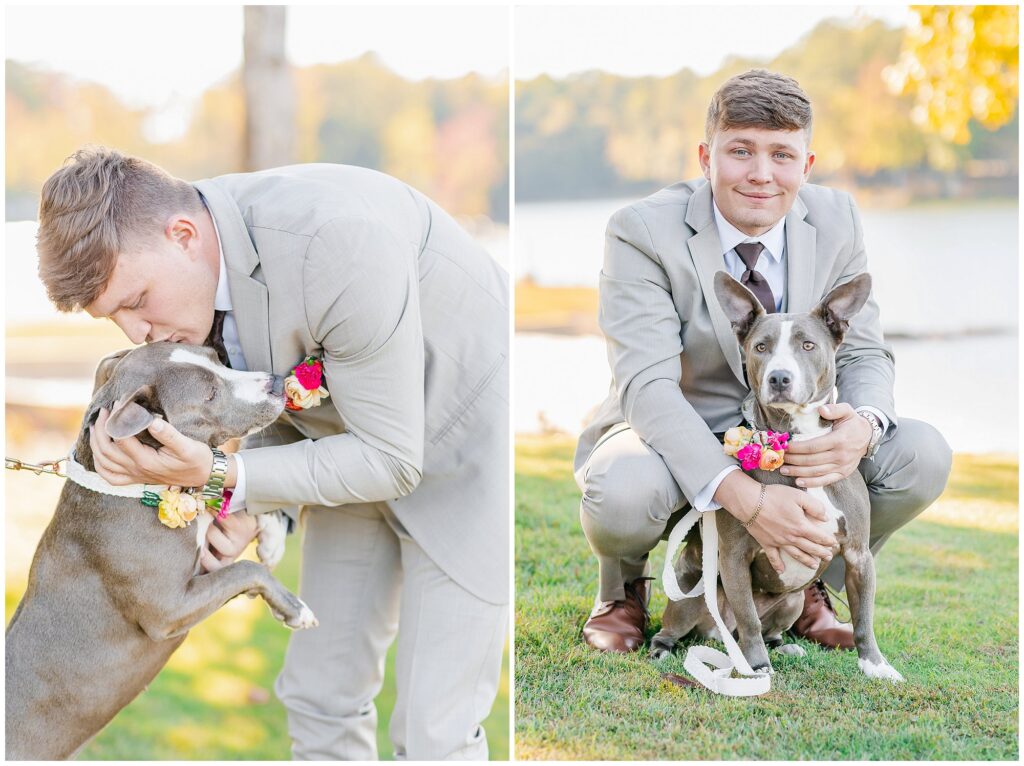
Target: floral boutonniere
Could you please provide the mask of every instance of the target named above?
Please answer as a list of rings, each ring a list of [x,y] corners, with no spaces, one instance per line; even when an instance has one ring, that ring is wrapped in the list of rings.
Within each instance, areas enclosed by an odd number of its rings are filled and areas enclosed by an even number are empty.
[[[291,411],[299,411],[320,405],[322,399],[329,397],[329,392],[322,386],[323,378],[323,366],[321,361],[313,356],[309,356],[297,365],[285,380],[286,408]]]
[[[743,470],[750,471],[756,469],[771,471],[778,469],[784,463],[784,453],[788,448],[789,432],[762,431],[752,430],[742,426],[729,428],[725,435],[723,448],[724,454],[740,459]]]

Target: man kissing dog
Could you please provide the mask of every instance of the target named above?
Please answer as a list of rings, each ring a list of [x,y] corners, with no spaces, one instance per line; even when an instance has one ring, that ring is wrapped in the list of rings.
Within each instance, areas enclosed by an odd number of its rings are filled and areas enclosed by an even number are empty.
[[[482,726],[497,693],[508,613],[508,294],[506,273],[435,203],[394,178],[363,168],[313,163],[188,183],[141,159],[98,147],[78,151],[42,188],[38,242],[41,277],[55,306],[110,319],[136,344],[163,341],[212,346],[225,366],[282,376],[288,409],[269,429],[247,439],[236,455],[225,455],[161,422],[148,428],[160,449],[130,438],[110,438],[106,409],[97,417],[90,444],[98,473],[112,485],[139,483],[234,489],[229,517],[210,527],[200,561],[211,572],[234,560],[257,532],[257,514],[302,506],[303,548],[300,596],[320,620],[317,630],[294,633],[275,689],[287,709],[294,758],[366,761],[377,758],[375,697],[382,687],[385,652],[397,635],[397,702],[389,728],[396,756],[417,760],[487,758],[487,742]]]
[[[851,322],[836,356],[837,403],[822,405],[817,413],[832,425],[828,434],[791,444],[781,469],[798,487],[773,484],[765,489],[722,450],[721,435],[744,421],[740,407],[750,393],[739,347],[729,320],[715,296],[715,273],[725,270],[754,294],[767,312],[807,313],[831,290],[868,270],[859,214],[848,194],[807,183],[816,156],[810,149],[812,114],[808,97],[793,79],[761,69],[730,78],[712,98],[698,155],[704,178],[675,184],[617,212],[609,222],[600,285],[600,323],[607,340],[613,389],[579,439],[574,472],[582,492],[580,522],[599,566],[597,601],[582,631],[585,642],[599,651],[630,652],[643,646],[647,624],[649,553],[687,511],[722,509],[742,523],[752,520],[747,529],[779,574],[787,560],[814,570],[831,558],[836,541],[822,503],[804,489],[824,487],[860,471],[870,498],[870,551],[875,555],[892,534],[928,507],[943,492],[951,466],[951,449],[932,425],[896,416],[893,394],[894,356],[883,338],[878,306],[872,295]],[[844,563],[836,558],[807,590],[794,633],[829,648],[854,648],[853,628],[836,620],[825,586],[843,587]]]

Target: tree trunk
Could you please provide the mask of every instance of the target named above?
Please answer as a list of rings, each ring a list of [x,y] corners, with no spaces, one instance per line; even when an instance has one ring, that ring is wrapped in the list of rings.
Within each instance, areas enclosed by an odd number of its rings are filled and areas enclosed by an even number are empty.
[[[285,36],[286,8],[282,6],[248,6],[244,6],[244,48],[243,81],[246,115],[245,146],[244,162],[246,170],[251,171],[293,163],[295,159],[295,95],[291,71],[285,56]]]

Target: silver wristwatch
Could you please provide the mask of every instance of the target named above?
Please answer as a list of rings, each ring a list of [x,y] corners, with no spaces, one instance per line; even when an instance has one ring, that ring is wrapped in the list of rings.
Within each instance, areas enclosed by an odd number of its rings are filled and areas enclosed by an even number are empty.
[[[864,457],[869,460],[873,460],[876,454],[883,435],[883,431],[881,425],[877,416],[867,410],[862,410],[857,412],[871,424],[872,434],[868,444],[868,447]]]
[[[202,490],[201,495],[208,505],[212,504],[219,505],[218,501],[223,498],[228,466],[227,458],[224,452],[216,448],[212,448],[213,458],[213,463],[210,476]]]

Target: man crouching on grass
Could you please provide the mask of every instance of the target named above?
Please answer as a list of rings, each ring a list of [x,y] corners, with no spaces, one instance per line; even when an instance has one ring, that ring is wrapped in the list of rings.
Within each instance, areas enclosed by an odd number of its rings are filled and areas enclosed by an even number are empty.
[[[166,341],[211,345],[230,367],[287,375],[310,356],[322,366],[324,396],[305,396],[268,431],[249,438],[238,455],[218,456],[233,494],[230,517],[210,527],[202,562],[208,571],[235,559],[256,534],[254,514],[301,505],[304,530],[300,594],[321,620],[318,629],[293,633],[276,690],[287,709],[295,759],[367,760],[377,758],[375,697],[381,688],[385,653],[397,633],[397,701],[389,729],[396,755],[410,760],[487,759],[487,741],[482,727],[498,688],[508,609],[508,276],[443,210],[415,190],[380,172],[338,165],[303,165],[187,183],[142,160],[109,149],[79,150],[43,187],[38,242],[41,276],[56,307],[110,319],[135,343]],[[132,438],[113,443],[104,433],[102,413],[91,442],[100,475],[109,482],[204,486],[218,465],[209,447],[184,437],[166,423],[152,434],[164,447],[157,452]]]
[[[810,149],[812,115],[809,99],[793,78],[754,69],[728,80],[711,99],[706,122],[706,139],[697,150],[704,178],[673,185],[616,213],[609,221],[600,287],[600,322],[606,338],[614,386],[580,438],[575,460],[575,476],[582,491],[581,525],[598,563],[599,583],[596,604],[583,630],[584,641],[600,651],[627,652],[641,648],[647,624],[649,553],[691,507],[704,511],[723,508],[742,522],[752,518],[762,487],[723,452],[720,435],[743,421],[740,407],[749,394],[734,335],[713,291],[714,273],[725,270],[755,293],[768,312],[807,312],[833,288],[868,270],[859,214],[849,194],[806,183],[816,156]],[[870,548],[875,555],[896,530],[917,516],[943,492],[951,466],[951,451],[942,436],[929,424],[896,416],[893,396],[894,356],[883,338],[877,303],[872,296],[851,323],[837,357],[838,403],[822,406],[820,416],[832,422],[830,434],[790,445],[781,471],[803,488],[822,487],[860,470],[868,486],[871,505]],[[812,569],[829,556],[834,537],[823,529],[824,508],[799,488],[769,485],[760,512],[749,530],[778,569],[781,550]],[[843,588],[845,564],[837,558],[805,593],[805,606],[793,632],[826,647],[853,649],[853,627],[837,620],[824,584]]]

